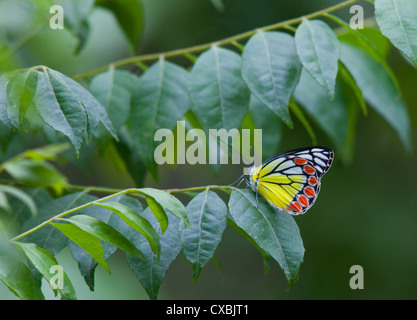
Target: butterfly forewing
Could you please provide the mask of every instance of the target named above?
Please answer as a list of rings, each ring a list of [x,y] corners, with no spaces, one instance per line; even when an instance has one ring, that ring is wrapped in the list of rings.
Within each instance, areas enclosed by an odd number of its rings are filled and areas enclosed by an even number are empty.
[[[326,147],[318,147],[310,147],[288,151],[277,155],[265,161],[258,169],[254,171],[251,177],[251,181],[255,187],[256,191],[266,198],[271,205],[279,209],[285,210],[292,214],[303,214],[313,205],[320,191],[320,179],[329,169],[333,160],[333,151]]]

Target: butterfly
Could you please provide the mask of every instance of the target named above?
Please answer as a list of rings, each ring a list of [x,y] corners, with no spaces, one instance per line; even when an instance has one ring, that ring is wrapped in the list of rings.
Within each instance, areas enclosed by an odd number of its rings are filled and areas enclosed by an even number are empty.
[[[319,146],[306,147],[284,152],[270,158],[257,167],[254,166],[249,169],[249,181],[245,179],[254,192],[263,196],[273,208],[280,210],[284,210],[294,215],[298,215],[306,213],[312,206],[317,199],[320,189],[322,176],[330,169],[334,157],[334,153],[330,148]]]

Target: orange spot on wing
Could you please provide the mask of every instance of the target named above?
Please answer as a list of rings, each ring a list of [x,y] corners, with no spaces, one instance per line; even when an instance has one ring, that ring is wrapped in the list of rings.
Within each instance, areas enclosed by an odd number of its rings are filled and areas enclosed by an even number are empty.
[[[309,187],[307,187],[304,189],[304,193],[309,197],[314,197],[316,194],[313,188]]]
[[[294,159],[294,162],[299,165],[303,165],[308,161],[305,159],[301,158],[298,158]]]
[[[316,185],[318,182],[316,178],[312,176],[310,176],[308,181],[310,185]]]
[[[312,167],[308,165],[306,165],[304,166],[304,170],[307,174],[311,174],[310,175],[315,173],[315,169]]]
[[[291,202],[289,206],[295,211],[300,212],[302,211],[302,209],[301,205],[297,202]]]
[[[298,202],[302,204],[304,207],[308,207],[309,203],[307,198],[306,197],[302,195],[303,196],[299,196],[298,198]]]

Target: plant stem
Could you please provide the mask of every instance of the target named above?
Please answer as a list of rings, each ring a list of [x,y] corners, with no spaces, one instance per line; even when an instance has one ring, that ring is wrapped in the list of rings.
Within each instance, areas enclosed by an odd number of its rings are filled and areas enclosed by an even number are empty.
[[[240,40],[246,39],[250,37],[260,30],[267,31],[283,28],[287,28],[292,25],[300,23],[304,19],[312,19],[323,15],[326,13],[332,12],[345,7],[358,1],[359,0],[348,0],[332,6],[298,18],[291,19],[245,32],[214,42],[217,45],[221,46],[236,43]],[[156,60],[163,56],[166,58],[181,56],[187,54],[200,52],[209,49],[213,44],[213,42],[202,44],[186,48],[178,49],[161,53],[148,54],[131,57],[120,60],[113,63],[114,67],[120,67],[140,62]],[[91,77],[108,69],[108,65],[73,76],[73,80],[77,80]]]
[[[182,189],[169,189],[163,190],[169,193],[184,193],[188,192],[199,191],[207,189],[216,189],[222,191],[227,192],[227,190],[231,190],[235,188],[231,186],[210,185],[209,185],[207,186],[203,186],[186,188]]]
[[[68,185],[65,189],[72,190],[82,190],[87,193],[89,192],[108,193],[113,193],[105,197],[92,201],[71,209],[65,211],[43,222],[29,230],[14,237],[9,241],[16,241],[38,230],[52,222],[67,215],[86,208],[91,206],[95,204],[121,195],[129,193],[138,193],[138,196],[140,196],[139,189],[133,188],[126,189],[122,190],[109,188],[95,187],[85,187],[73,185]],[[203,186],[186,188],[182,189],[170,189],[162,190],[168,193],[182,193],[203,190],[207,188],[212,189],[217,189],[226,192],[234,188],[231,186],[209,185],[207,186]]]
[[[65,185],[65,190],[70,191],[83,191],[87,189],[89,193],[100,193],[113,194],[118,193],[127,189],[121,189],[104,187],[88,186],[89,187],[78,185],[67,185],[66,187]]]
[[[68,210],[61,213],[45,221],[31,229],[9,240],[12,241],[16,241],[38,230],[52,222],[64,216],[72,213],[86,208],[95,204],[112,198],[117,196],[136,191],[136,189],[127,189],[99,199],[79,206]],[[90,188],[86,188],[87,191]]]
[[[129,192],[132,192],[139,189],[132,188],[126,189],[114,188],[91,186],[87,186],[67,184],[63,187],[67,191],[82,191],[88,193],[97,193],[114,194],[122,192],[128,190],[132,190]],[[211,189],[215,189],[223,191],[228,190],[232,190],[233,188],[232,186],[222,185],[206,185],[208,186],[203,186],[184,188],[168,189],[162,190],[169,193],[182,193],[203,190],[207,188]],[[28,185],[25,185],[13,180],[4,179],[0,179],[0,185],[6,185],[18,187],[24,187]]]
[[[117,189],[113,188],[101,187],[87,186],[89,187],[78,185],[67,185],[64,189],[71,191],[83,191],[87,189],[91,193],[105,193],[112,194],[121,192],[127,189]],[[183,193],[188,192],[199,191],[203,190],[207,188],[211,189],[215,189],[223,191],[227,190],[231,190],[234,188],[230,186],[214,185],[206,185],[208,186],[203,186],[184,188],[168,189],[162,190],[169,193]],[[2,183],[5,184],[3,179]],[[130,189],[133,190],[138,190],[136,189]]]

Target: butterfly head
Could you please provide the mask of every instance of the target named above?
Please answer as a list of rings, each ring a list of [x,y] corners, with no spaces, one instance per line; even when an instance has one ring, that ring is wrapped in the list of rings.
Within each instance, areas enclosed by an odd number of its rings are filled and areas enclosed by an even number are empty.
[[[257,167],[253,166],[252,166],[249,171],[249,180],[250,186],[253,191],[257,192],[257,185],[259,181],[259,176],[261,169],[262,166]]]

